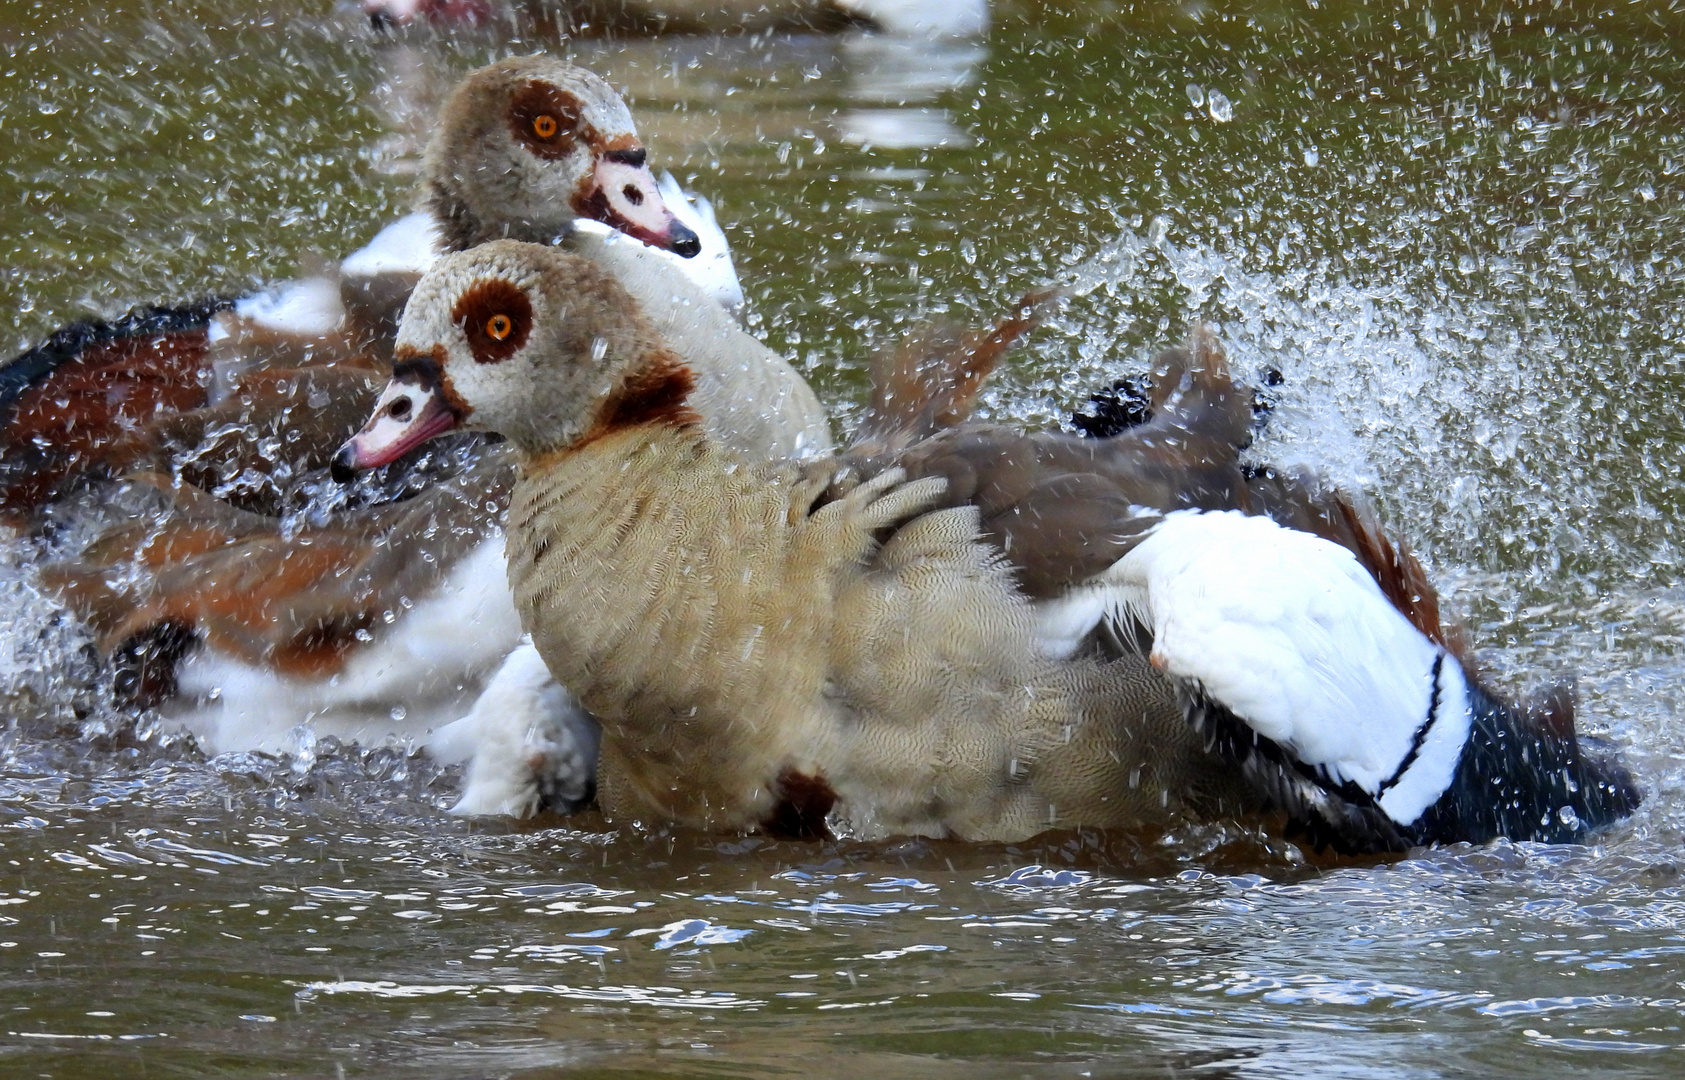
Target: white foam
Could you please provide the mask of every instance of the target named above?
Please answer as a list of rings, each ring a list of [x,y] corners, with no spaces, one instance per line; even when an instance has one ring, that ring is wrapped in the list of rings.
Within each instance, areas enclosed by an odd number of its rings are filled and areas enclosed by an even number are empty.
[[[87,674],[83,658],[89,642],[88,634],[65,614],[63,607],[40,586],[29,545],[0,526],[0,610],[6,614],[0,622],[0,703],[13,704],[26,697],[45,710],[74,700]]]

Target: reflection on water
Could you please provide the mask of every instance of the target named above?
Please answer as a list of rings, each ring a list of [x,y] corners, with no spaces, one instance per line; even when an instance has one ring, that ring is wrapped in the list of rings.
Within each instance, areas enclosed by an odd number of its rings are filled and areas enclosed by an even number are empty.
[[[0,1053],[6,1075],[555,1075],[1210,1076],[1676,1076],[1685,1051],[1685,740],[1678,540],[1685,452],[1676,406],[1685,330],[1678,15],[1482,8],[1454,16],[1261,4],[1240,15],[1170,6],[1083,7],[1067,16],[1009,3],[984,41],[909,42],[850,35],[579,43],[577,54],[628,90],[652,152],[720,207],[761,333],[807,366],[832,400],[851,400],[867,348],[923,313],[975,318],[1036,281],[1068,279],[1085,291],[990,393],[993,413],[1046,423],[1200,319],[1215,321],[1242,368],[1282,370],[1281,405],[1254,452],[1314,461],[1367,488],[1431,563],[1489,670],[1508,687],[1578,675],[1583,721],[1627,746],[1648,804],[1594,848],[1450,848],[1379,866],[1335,864],[1233,826],[1188,827],[1167,835],[1054,835],[1023,846],[800,844],[643,831],[609,834],[592,818],[517,829],[444,817],[461,777],[400,746],[351,748],[323,738],[308,758],[202,757],[187,740],[106,707],[79,637],[32,588],[27,549],[0,549],[0,684],[13,719],[0,738]],[[455,74],[525,44],[472,35],[375,43],[343,11],[205,1],[162,9],[79,5],[0,15],[0,134],[13,170],[0,184],[7,339],[18,348],[73,316],[291,278],[316,253],[348,252],[411,206],[410,171],[433,103]]]

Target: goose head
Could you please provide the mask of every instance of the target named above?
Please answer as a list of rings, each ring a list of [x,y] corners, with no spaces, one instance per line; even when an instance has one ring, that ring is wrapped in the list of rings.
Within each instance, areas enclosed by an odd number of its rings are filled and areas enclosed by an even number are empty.
[[[697,419],[685,402],[693,386],[692,372],[672,355],[624,287],[592,261],[547,246],[504,240],[441,257],[420,281],[407,304],[397,338],[393,375],[364,428],[341,448],[333,463],[335,477],[347,480],[358,470],[387,464],[434,437],[452,429],[502,433],[529,459],[577,446],[624,428],[645,423],[691,424]]]
[[[700,251],[700,240],[666,207],[625,103],[606,81],[588,71],[549,56],[537,55],[500,61],[471,73],[456,89],[444,107],[424,164],[429,201],[449,249],[460,250],[504,236],[544,244],[568,233],[577,217],[599,221],[656,247],[690,258]]]

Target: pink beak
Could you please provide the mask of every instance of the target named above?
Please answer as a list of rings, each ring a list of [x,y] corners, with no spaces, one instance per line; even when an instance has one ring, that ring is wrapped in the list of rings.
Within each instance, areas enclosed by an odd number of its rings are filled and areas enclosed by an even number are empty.
[[[695,232],[677,219],[664,201],[646,161],[643,149],[608,151],[598,161],[593,176],[593,188],[579,211],[581,215],[601,222],[653,246],[690,258],[701,252],[701,243]]]
[[[341,483],[349,482],[358,471],[379,467],[396,460],[435,436],[455,428],[461,421],[459,413],[448,404],[439,386],[436,364],[425,360],[399,366],[377,403],[373,415],[360,431],[342,446],[331,463],[331,474]]]

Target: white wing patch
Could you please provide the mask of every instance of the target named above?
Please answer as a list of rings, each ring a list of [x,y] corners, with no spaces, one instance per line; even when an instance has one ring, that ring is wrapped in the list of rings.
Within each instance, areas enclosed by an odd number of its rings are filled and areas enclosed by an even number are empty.
[[[1153,632],[1151,662],[1169,677],[1193,686],[1300,762],[1324,772],[1335,787],[1348,781],[1372,797],[1397,823],[1409,825],[1449,787],[1470,726],[1466,683],[1457,661],[1413,627],[1392,605],[1351,553],[1332,542],[1239,512],[1180,511],[1168,515],[1144,540],[1105,572],[1068,595],[1042,605],[1042,646],[1053,655],[1065,655],[1104,618],[1136,618]]]
[[[241,298],[235,302],[233,311],[241,319],[268,330],[305,336],[319,336],[337,329],[345,317],[336,282],[324,277],[311,277],[288,283]]]
[[[342,275],[349,277],[373,276],[390,273],[424,273],[436,258],[440,243],[439,229],[430,213],[414,212],[385,227],[366,245],[343,260],[340,269]]]
[[[442,583],[367,645],[352,653],[343,672],[324,678],[291,676],[237,659],[207,647],[190,654],[176,669],[180,694],[168,711],[198,736],[212,753],[239,751],[291,752],[300,724],[315,732],[375,745],[390,737],[427,743],[430,731],[461,715],[482,681],[520,641],[521,627],[507,582],[502,536],[489,537],[453,567]]]

